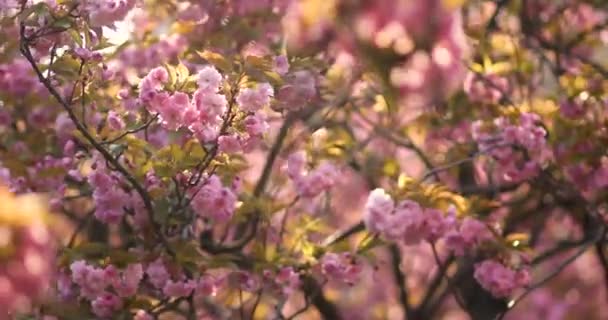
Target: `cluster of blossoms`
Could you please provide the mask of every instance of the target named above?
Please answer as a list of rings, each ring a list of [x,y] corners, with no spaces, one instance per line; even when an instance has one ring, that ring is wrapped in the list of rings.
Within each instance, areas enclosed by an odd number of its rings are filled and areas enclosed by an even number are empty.
[[[333,186],[338,174],[337,169],[331,164],[327,162],[322,163],[316,168],[310,171],[306,170],[306,153],[302,151],[300,152],[294,153],[289,156],[287,166],[287,173],[289,177],[293,182],[296,190],[299,195],[303,197],[310,198],[314,197],[327,190]]]
[[[95,213],[95,217],[102,222],[113,224],[119,223],[123,217],[125,208],[129,206],[131,202],[131,194],[118,187],[120,180],[117,174],[107,169],[100,160],[98,161],[94,169],[88,177],[88,181],[93,189],[93,198],[96,206]]]
[[[509,82],[507,78],[494,74],[479,75],[473,72],[469,72],[464,81],[464,90],[471,101],[488,104],[496,104],[500,102],[504,95],[509,93]]]
[[[345,252],[343,253],[328,253],[324,255],[321,261],[321,273],[330,279],[340,281],[351,285],[357,282],[360,278],[364,267],[358,259],[350,253]]]
[[[0,305],[3,313],[1,317],[10,316],[11,312],[26,311],[47,293],[52,276],[53,258],[53,244],[48,227],[45,223],[47,209],[42,206],[42,200],[30,195],[16,197],[12,195],[5,189],[0,189]]]
[[[515,183],[527,180],[537,175],[543,163],[548,160],[550,153],[548,149],[546,136],[547,132],[539,123],[541,118],[537,115],[532,113],[522,113],[519,118],[518,122],[514,123],[505,117],[496,118],[490,128],[481,121],[477,121],[472,124],[472,137],[478,144],[480,153],[486,153],[492,156],[495,161],[496,166],[495,171],[503,174],[498,178],[502,181],[513,182]],[[523,148],[524,152],[518,152],[516,147]]]
[[[270,282],[273,289],[281,294],[288,296],[299,288],[301,284],[300,274],[292,267],[281,267],[275,272],[266,269],[263,273],[265,280]]]
[[[499,298],[509,297],[516,289],[529,285],[530,281],[530,277],[529,272],[525,269],[514,270],[495,260],[485,260],[475,265],[474,277],[484,289],[490,292],[494,296]]]
[[[119,270],[115,267],[111,265],[104,268],[95,267],[82,260],[74,261],[70,266],[71,276],[71,280],[78,288],[78,294],[91,302],[91,309],[96,316],[101,317],[109,317],[116,311],[121,309],[123,305],[123,298],[133,296],[137,291],[140,283],[144,276],[143,269],[141,264],[135,264],[127,266],[124,270]],[[62,290],[62,296],[71,298],[74,294],[72,285],[64,278],[59,288]]]
[[[171,95],[163,90],[163,84],[170,80],[166,68],[159,67],[152,70],[140,83],[140,99],[147,107],[150,112],[159,114],[161,123],[167,130],[174,130],[184,127],[188,128],[196,137],[205,142],[214,140],[219,133],[219,127],[221,123],[221,117],[226,110],[227,102],[226,97],[218,92],[222,82],[222,76],[214,67],[206,66],[198,74],[198,90],[193,94],[192,101],[187,93],[176,92]]]
[[[367,200],[365,208],[364,219],[366,226],[371,232],[379,234],[388,240],[402,242],[409,245],[417,244],[423,241],[435,241],[456,225],[456,221],[453,214],[445,216],[441,211],[431,208],[422,208],[417,202],[409,200],[405,200],[395,203],[391,196],[382,189],[375,189],[370,194]]]
[[[89,13],[89,17],[91,25],[96,27],[105,26],[110,26],[116,22],[124,19],[127,14],[135,7],[136,0],[87,0],[85,3],[85,10]]]
[[[16,59],[8,63],[0,64],[0,91],[13,94],[18,96],[20,95],[24,95],[29,92],[41,90],[41,85],[36,80],[36,78],[31,75],[28,63],[23,59]]]
[[[139,290],[146,290],[152,294],[161,294],[168,297],[185,297],[193,293],[199,296],[207,296],[214,295],[219,284],[218,279],[205,275],[195,280],[188,280],[184,276],[174,277],[168,270],[164,262],[160,258],[149,263],[145,269],[141,263],[131,264],[121,269],[113,265],[108,265],[104,267],[97,267],[82,260],[74,261],[70,266],[70,276],[63,275],[59,278],[58,287],[63,298],[68,299],[80,297],[90,302],[92,313],[101,318],[109,318],[123,307],[126,299],[130,298],[137,294]],[[146,319],[147,314],[143,311],[139,311],[135,319]]]
[[[456,255],[463,255],[486,241],[491,241],[493,237],[489,227],[484,223],[474,218],[468,217],[458,221],[452,206],[446,215],[436,208],[424,208],[417,202],[405,199],[396,204],[391,196],[382,189],[375,189],[369,195],[365,206],[364,221],[367,228],[370,232],[378,234],[387,240],[399,242],[409,245],[415,245],[425,241],[433,243],[440,239],[444,239],[448,248]]]
[[[316,80],[314,75],[309,71],[300,70],[288,75],[286,81],[287,83],[280,88],[277,93],[278,105],[282,108],[288,110],[295,110],[300,109],[305,106],[306,103],[314,99],[317,93]],[[287,72],[289,66],[284,63],[279,61],[275,67],[278,73]]]
[[[424,208],[414,201],[406,200],[397,203],[382,189],[375,189],[370,193],[365,208],[364,221],[367,228],[370,232],[378,234],[387,240],[410,245],[415,245],[427,241],[433,244],[442,238],[447,248],[456,256],[464,256],[473,252],[474,248],[479,248],[483,243],[494,241],[495,237],[487,225],[481,221],[467,216],[461,220],[457,220],[452,209],[447,215],[434,208]],[[487,260],[475,265],[475,277],[482,286],[496,297],[507,297],[516,289],[528,285],[530,278],[526,270],[514,271],[497,261]]]
[[[237,199],[236,190],[235,189],[224,186],[218,176],[213,175],[206,179],[202,186],[200,188],[191,190],[193,194],[192,197],[191,206],[193,209],[199,216],[213,219],[215,221],[224,222],[230,220],[232,217],[236,208]]]
[[[228,103],[226,96],[219,92],[223,79],[222,75],[212,66],[205,66],[198,72],[197,89],[191,97],[185,92],[176,92],[171,95],[163,90],[163,85],[170,79],[167,70],[161,67],[155,68],[144,77],[140,84],[139,100],[152,112],[159,115],[159,119],[164,129],[175,130],[186,127],[197,138],[203,142],[212,142],[218,139],[220,151],[231,153],[252,148],[268,129],[268,125],[263,114],[259,110],[269,105],[274,93],[272,86],[266,83],[259,84],[254,88],[242,88],[236,98],[236,102],[241,110],[246,113],[243,123],[246,135],[225,134],[221,129]]]

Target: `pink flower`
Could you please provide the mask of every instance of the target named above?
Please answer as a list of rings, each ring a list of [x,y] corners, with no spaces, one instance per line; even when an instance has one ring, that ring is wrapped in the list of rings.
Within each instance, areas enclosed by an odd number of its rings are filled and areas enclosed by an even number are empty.
[[[321,260],[321,270],[324,275],[330,279],[344,282],[351,285],[358,281],[362,271],[362,267],[358,261],[349,253],[335,253],[331,252],[325,254]]]
[[[387,215],[393,212],[395,204],[391,196],[382,189],[378,188],[372,191],[369,195],[365,207],[364,215],[363,219],[367,229],[373,233],[381,233],[386,227],[387,220]]]
[[[140,309],[135,314],[133,318],[133,320],[154,320],[154,317],[148,313],[144,310]]]
[[[205,91],[200,89],[195,91],[193,99],[194,105],[196,109],[200,114],[200,121],[204,124],[214,124],[219,123],[221,119],[219,117],[225,112],[227,105],[227,101],[225,96],[221,94]]]
[[[222,81],[222,75],[212,66],[205,66],[198,72],[197,79],[197,84],[199,89],[206,92],[213,92],[213,93],[218,91]]]
[[[125,125],[124,121],[123,120],[115,111],[112,110],[108,112],[107,119],[108,125],[111,129],[116,130],[120,130],[124,129]]]
[[[196,287],[196,283],[191,280],[187,281],[174,281],[170,280],[163,286],[163,294],[173,297],[184,297],[190,295]]]
[[[102,293],[106,287],[108,283],[107,275],[103,269],[93,267],[89,265],[83,260],[79,260],[72,263],[70,267],[72,274],[72,281],[80,286],[80,291],[81,295],[90,299],[94,299]]]
[[[279,269],[278,273],[276,274],[275,281],[282,289],[284,294],[288,295],[298,289],[301,283],[300,276],[298,272],[293,269],[293,267],[284,267]]]
[[[201,296],[214,296],[217,294],[218,288],[218,283],[219,281],[215,278],[209,275],[203,275],[198,281],[197,286],[196,284],[195,294]]]
[[[168,72],[164,67],[158,67],[151,70],[142,80],[139,85],[139,98],[144,102],[150,102],[154,97],[158,93],[163,89],[163,84],[169,81],[169,77]]]
[[[479,75],[472,72],[469,72],[466,77],[464,83],[464,90],[472,101],[491,104],[499,103],[504,94],[508,93],[509,88],[509,84],[507,79],[494,74],[483,75]]]
[[[89,13],[91,26],[95,27],[111,25],[118,21],[122,20],[135,5],[136,0],[95,0],[93,1],[88,1],[85,7]]]
[[[247,133],[251,137],[258,137],[263,135],[269,128],[268,124],[264,118],[260,113],[254,113],[254,114],[247,116],[244,121],[245,129]]]
[[[112,270],[113,265],[106,268],[106,272],[113,273],[111,277],[111,282],[117,294],[122,297],[126,297],[133,296],[137,291],[140,282],[143,278],[144,274],[143,268],[140,263],[127,265],[129,266],[119,274],[114,270]]]
[[[180,92],[176,92],[169,98],[167,102],[158,107],[157,110],[159,112],[162,125],[166,128],[170,130],[175,130],[181,127],[184,123],[184,114],[189,107],[189,98],[187,94]]]
[[[314,98],[317,92],[316,85],[316,80],[313,74],[307,71],[298,71],[289,76],[288,83],[279,89],[276,97],[281,107],[285,109],[294,110],[300,109],[308,102]]]
[[[170,276],[164,264],[160,258],[159,258],[148,265],[146,269],[146,273],[150,282],[154,287],[159,288],[163,288],[169,280]]]
[[[224,135],[219,137],[218,140],[219,150],[220,152],[229,153],[235,153],[241,151],[242,149],[240,138],[240,137],[234,134],[230,135]]]
[[[446,245],[457,255],[463,255],[466,251],[470,250],[484,242],[492,239],[493,235],[486,225],[480,221],[470,217],[465,217],[457,230],[451,231],[446,236]]]
[[[73,282],[79,284],[84,282],[86,278],[86,276],[89,270],[89,268],[85,260],[79,260],[78,261],[74,261],[70,266],[71,276]]]
[[[94,314],[99,317],[104,318],[111,317],[115,311],[121,310],[122,306],[122,300],[117,296],[110,293],[106,292],[101,295],[93,300],[91,303],[91,308]]]
[[[128,205],[129,195],[123,190],[119,188],[108,189],[110,190],[97,189],[93,191],[93,198],[96,204],[95,213],[95,217],[101,221],[110,224],[115,224],[120,222],[124,214],[124,208]]]
[[[75,296],[73,284],[72,280],[68,274],[64,272],[61,272],[57,277],[57,289],[61,298],[66,300],[74,297]],[[81,277],[82,275],[78,276]]]
[[[502,298],[510,296],[515,289],[526,286],[530,283],[530,277],[527,270],[523,270],[515,271],[494,260],[484,260],[484,261],[475,265],[474,277],[483,288],[488,291],[494,296],[498,298]]]
[[[230,188],[223,186],[218,176],[214,175],[207,179],[206,183],[201,187],[199,191],[192,200],[191,205],[194,210],[198,215],[211,218],[220,221],[226,221],[231,218],[236,208],[237,197]]]
[[[296,190],[301,196],[311,198],[316,196],[322,192],[326,191],[333,186],[337,177],[337,170],[331,163],[323,163],[313,170],[307,171],[304,166],[306,156],[304,152],[297,152],[290,155],[287,162],[287,172],[290,178],[294,183]]]
[[[280,75],[286,75],[289,70],[290,65],[289,64],[287,56],[283,55],[280,55],[273,58],[273,70]]]
[[[453,210],[447,218],[440,210],[436,209],[428,209],[428,208],[424,210],[423,232],[425,235],[425,239],[431,242],[434,242],[445,235],[450,229],[454,227],[455,221],[454,213]]]
[[[404,200],[395,205],[390,196],[380,189],[376,189],[369,196],[364,217],[367,226],[370,230],[378,233],[388,240],[397,241],[403,241],[407,244],[415,244],[422,240],[425,236],[424,229],[424,218],[423,209],[416,202],[409,200]]]
[[[245,88],[241,89],[236,99],[238,106],[244,111],[250,112],[254,112],[259,110],[266,106],[270,104],[270,99],[274,94],[273,88],[267,83],[262,83],[253,88]]]

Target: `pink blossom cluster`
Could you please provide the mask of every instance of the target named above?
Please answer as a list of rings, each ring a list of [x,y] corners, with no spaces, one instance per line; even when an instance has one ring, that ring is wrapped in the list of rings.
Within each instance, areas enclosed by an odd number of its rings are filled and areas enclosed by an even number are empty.
[[[132,264],[128,266],[123,270],[119,270],[112,265],[102,268],[93,266],[82,260],[74,261],[70,266],[71,278],[72,282],[76,285],[80,296],[91,302],[91,309],[95,315],[105,318],[111,316],[115,312],[121,310],[123,303],[122,298],[130,297],[135,294],[144,275],[142,264]],[[62,295],[70,297],[72,288],[65,284],[63,284],[58,287],[64,291]],[[108,290],[112,287],[112,291]]]
[[[116,22],[124,19],[131,9],[133,9],[136,3],[136,0],[87,0],[85,7],[89,14],[90,22],[93,27],[110,26]]]
[[[480,152],[490,154],[496,161],[497,166],[494,170],[503,174],[499,178],[504,181],[515,182],[519,182],[527,180],[537,175],[543,163],[547,160],[550,155],[546,138],[547,133],[545,129],[539,125],[540,118],[537,114],[529,113],[521,113],[518,123],[513,123],[504,117],[496,118],[493,123],[492,129],[488,130],[487,126],[481,121],[477,121],[472,124],[472,137],[478,144]],[[524,149],[525,153],[516,151],[515,147],[519,147]]]
[[[560,111],[561,115],[567,118],[572,119],[578,119],[584,116],[586,112],[588,106],[587,102],[581,100],[581,99],[577,97],[571,100],[565,100],[560,103]]]
[[[314,169],[310,170],[306,170],[306,154],[303,150],[292,154],[288,157],[287,166],[287,173],[289,177],[293,182],[296,190],[301,197],[312,198],[329,189],[333,186],[337,178],[338,172],[336,167],[330,163],[324,162]]]
[[[464,83],[464,90],[471,101],[488,104],[495,104],[499,103],[503,96],[509,92],[509,83],[507,78],[494,74],[477,74],[473,72],[469,72],[465,78]]]
[[[197,83],[198,87],[191,99],[188,94],[181,92],[176,92],[171,95],[163,90],[163,85],[170,79],[167,70],[161,67],[152,70],[141,80],[139,96],[150,112],[159,114],[161,123],[167,130],[176,130],[182,127],[187,127],[200,141],[209,142],[217,138],[222,120],[222,116],[226,110],[227,104],[226,96],[218,92],[222,83],[222,76],[213,66],[205,66],[199,71]]]
[[[0,265],[0,308],[4,312],[11,311],[26,311],[47,292],[52,276],[54,254],[50,231],[38,221],[30,225],[13,227],[6,225],[0,224],[0,249],[4,252],[10,252],[8,256],[3,256]]]
[[[277,95],[277,103],[280,108],[288,110],[297,110],[302,108],[316,97],[317,93],[317,82],[313,73],[309,71],[300,70],[302,71],[296,71],[290,74],[286,75],[286,84],[279,88]],[[280,72],[287,72],[289,66],[279,60],[277,67]]]
[[[255,87],[251,88],[242,88],[237,96],[236,101],[241,110],[248,112],[255,112],[269,105],[271,99],[274,95],[274,91],[271,85],[267,83],[258,83]]]
[[[80,297],[90,301],[91,309],[96,316],[109,319],[116,311],[121,311],[126,299],[135,296],[143,283],[144,279],[164,296],[171,297],[185,297],[193,293],[206,296],[214,295],[219,284],[218,280],[212,276],[204,275],[195,280],[182,277],[173,277],[162,260],[160,258],[148,264],[145,269],[141,263],[131,264],[122,269],[109,265],[104,268],[94,266],[83,260],[74,261],[70,266],[70,278],[60,277],[58,287],[63,297],[68,298],[74,297],[75,289]],[[143,320],[148,315],[141,310],[140,315]]]
[[[93,190],[93,198],[95,205],[95,217],[104,223],[115,224],[120,222],[125,212],[125,208],[129,206],[131,199],[131,195],[121,187],[120,178],[113,172],[107,170],[102,162],[98,162],[95,170],[90,173],[87,179]]]
[[[218,175],[212,175],[205,180],[200,188],[193,189],[193,193],[192,197],[191,206],[195,213],[202,217],[210,218],[218,222],[224,222],[231,219],[236,209],[237,196],[232,188],[224,187]]]
[[[6,0],[1,3],[0,4],[0,14],[4,14],[5,12],[3,11],[7,11],[11,9],[15,9],[18,8],[18,4],[17,0]]]
[[[403,200],[396,204],[392,197],[383,190],[378,188],[372,191],[368,197],[365,208],[364,217],[364,221],[367,229],[374,233],[379,234],[388,240],[402,242],[408,245],[417,244],[424,240],[429,241],[435,241],[455,225],[455,217],[452,215],[445,216],[441,211],[431,208],[423,208],[417,202],[410,200]]]
[[[219,150],[222,152],[231,153],[250,150],[255,147],[269,128],[265,115],[262,113],[262,109],[270,105],[271,100],[274,95],[274,89],[269,83],[259,83],[252,87],[241,88],[236,98],[236,102],[239,108],[247,114],[243,120],[244,132],[221,135],[218,139]]]
[[[585,197],[592,197],[608,187],[608,156],[601,156],[601,158],[596,160],[593,164],[585,162],[580,162],[566,165],[563,170],[566,178],[579,188]]]
[[[462,256],[472,249],[477,247],[486,242],[493,241],[494,236],[487,225],[481,221],[470,217],[465,217],[464,219],[460,220],[456,226],[445,235],[445,242],[447,247],[457,256]]]
[[[331,252],[326,254],[321,258],[320,265],[321,271],[323,275],[332,280],[336,280],[351,285],[357,282],[361,276],[363,270],[363,266],[350,252],[337,253]]]
[[[37,91],[41,89],[41,85],[37,80],[34,74],[33,74],[27,61],[23,59],[15,59],[9,63],[4,64],[0,64],[0,95],[9,94],[17,96],[23,96],[32,91]]]
[[[27,168],[28,175],[30,179],[33,190],[38,191],[52,191],[60,189],[64,181],[64,174],[70,172],[74,174],[72,175],[78,178],[79,174],[71,170],[74,163],[72,158],[69,157],[55,158],[49,155],[41,159],[31,166]]]
[[[494,296],[498,298],[502,298],[510,296],[516,289],[524,287],[530,284],[531,277],[527,269],[523,269],[515,270],[497,261],[489,259],[476,264],[475,266],[474,277],[483,288],[488,291]]]
[[[271,289],[279,292],[284,295],[289,295],[295,291],[299,288],[301,284],[300,275],[293,267],[281,267],[276,271],[268,270],[264,270],[263,274],[265,278],[267,284]]]
[[[228,153],[233,153],[243,151],[249,151],[256,147],[261,140],[263,136],[268,130],[269,126],[264,115],[260,112],[256,112],[246,116],[243,121],[244,132],[239,134],[236,133],[223,135],[218,138],[218,143],[220,151]]]
[[[455,255],[462,256],[487,241],[492,241],[494,237],[488,226],[479,220],[471,217],[466,217],[460,220],[456,219],[453,206],[446,213],[434,208],[425,208],[415,201],[405,199],[396,204],[391,196],[382,189],[375,189],[369,195],[367,200],[363,219],[367,229],[371,232],[380,235],[387,240],[398,242],[408,245],[415,245],[425,241],[434,243],[441,239],[445,242],[447,248]]]

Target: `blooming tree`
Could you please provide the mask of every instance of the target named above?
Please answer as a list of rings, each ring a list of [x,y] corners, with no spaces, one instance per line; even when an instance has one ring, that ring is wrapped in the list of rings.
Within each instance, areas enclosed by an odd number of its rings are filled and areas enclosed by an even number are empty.
[[[606,247],[608,215],[608,112],[608,7],[603,0],[375,0],[1,0],[0,5],[0,184],[0,319],[482,319],[608,319],[608,253]],[[48,210],[41,205],[41,195],[47,199]]]

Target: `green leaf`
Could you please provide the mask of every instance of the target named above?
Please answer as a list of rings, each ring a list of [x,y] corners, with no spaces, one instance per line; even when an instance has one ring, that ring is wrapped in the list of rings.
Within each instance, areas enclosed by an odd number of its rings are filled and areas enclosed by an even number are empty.
[[[87,257],[91,257],[104,256],[109,252],[109,248],[107,244],[99,242],[89,242],[78,245],[71,250],[74,253],[83,255]]]
[[[50,67],[50,69],[60,75],[71,77],[77,76],[80,65],[80,61],[79,61],[68,54],[64,54],[55,61]]]
[[[154,219],[157,223],[162,224],[166,224],[169,215],[170,203],[168,199],[164,198],[160,199],[154,203]]]
[[[198,248],[198,243],[191,241],[186,241],[176,243],[173,247],[176,255],[176,261],[182,265],[186,263],[198,264],[203,261],[203,257],[201,253]]]
[[[148,310],[152,309],[153,305],[151,301],[149,299],[141,298],[136,298],[128,303],[129,307],[135,309],[141,309]]]
[[[66,17],[63,17],[63,18],[53,21],[52,26],[60,28],[68,29],[73,26],[73,21],[70,19]]]
[[[196,51],[199,56],[204,59],[209,63],[213,65],[219,69],[227,73],[231,72],[233,68],[232,69],[232,65],[225,57],[218,53],[213,52],[208,50],[203,50],[205,51]]]
[[[356,253],[363,253],[368,251],[376,247],[384,244],[384,243],[379,237],[370,235],[371,234],[366,234],[364,238],[360,242],[357,247],[356,251],[358,252]]]
[[[169,77],[169,82],[168,80],[169,85],[171,88],[175,88],[178,79],[177,72],[177,71],[175,67],[169,64],[165,64],[164,66],[168,73]]]
[[[117,266],[120,267],[125,267],[129,264],[130,264],[134,263],[138,261],[138,257],[132,253],[131,253],[127,251],[118,249],[115,249],[110,251],[109,257],[112,264]]]
[[[28,18],[29,16],[33,14],[40,15],[48,12],[49,10],[48,4],[44,2],[40,2],[36,4],[27,8],[22,12],[19,15],[19,20],[24,20]]]
[[[187,81],[190,75],[188,68],[180,61],[178,65],[176,67],[177,83],[180,87],[181,86]]]

